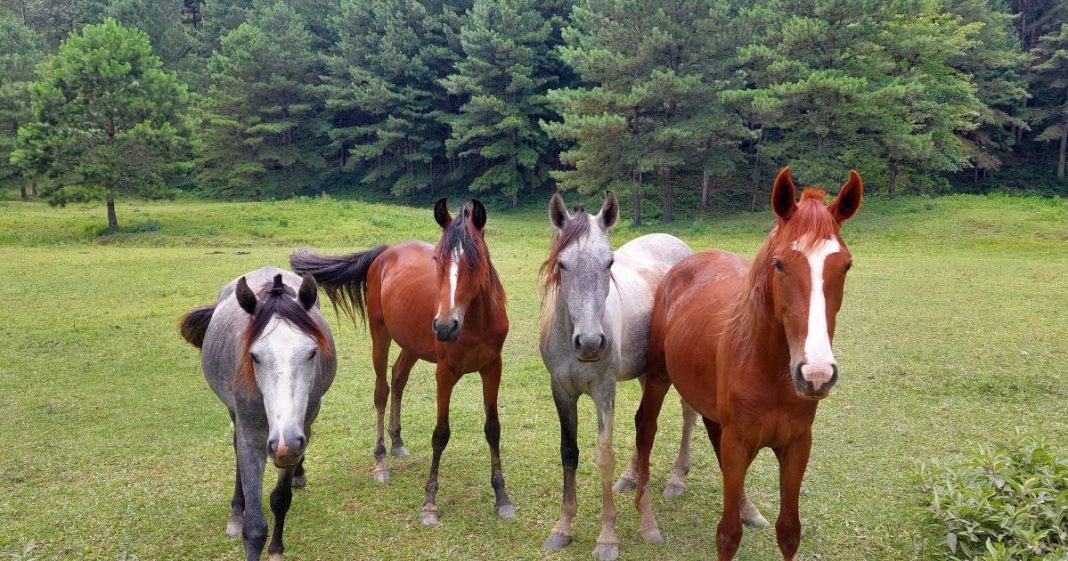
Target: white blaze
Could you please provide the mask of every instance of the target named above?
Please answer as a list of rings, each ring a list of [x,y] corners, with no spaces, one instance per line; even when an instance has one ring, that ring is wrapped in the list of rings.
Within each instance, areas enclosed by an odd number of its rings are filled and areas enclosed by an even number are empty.
[[[450,311],[455,310],[455,300],[457,287],[458,283],[459,265],[463,252],[461,248],[455,248],[452,253],[452,257],[450,265],[449,277],[450,289]]]
[[[830,365],[835,363],[831,346],[827,322],[826,297],[823,289],[824,281],[823,272],[827,257],[842,250],[839,242],[832,237],[815,244],[803,252],[809,264],[811,275],[811,290],[808,323],[808,331],[804,346],[805,360],[810,365],[824,364]],[[797,248],[797,241],[792,245]]]

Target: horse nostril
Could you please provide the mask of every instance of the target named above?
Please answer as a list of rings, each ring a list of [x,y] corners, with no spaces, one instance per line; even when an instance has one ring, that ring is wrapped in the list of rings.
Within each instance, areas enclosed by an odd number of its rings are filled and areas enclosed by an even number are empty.
[[[458,328],[459,324],[459,323],[458,319],[452,319],[450,325],[450,331],[454,331]]]
[[[606,346],[607,340],[605,335],[601,333],[600,337],[599,348],[600,350],[604,350]]]
[[[576,351],[580,350],[581,346],[580,336],[576,335],[573,340],[573,344],[574,348]]]
[[[295,445],[294,450],[299,452],[304,450],[307,440],[304,436],[298,436],[295,440]]]
[[[271,438],[268,442],[268,449],[271,455],[277,455],[277,450],[278,442],[276,438]]]
[[[438,320],[435,318],[433,318],[431,322],[432,326],[432,329],[436,331],[438,328]]]

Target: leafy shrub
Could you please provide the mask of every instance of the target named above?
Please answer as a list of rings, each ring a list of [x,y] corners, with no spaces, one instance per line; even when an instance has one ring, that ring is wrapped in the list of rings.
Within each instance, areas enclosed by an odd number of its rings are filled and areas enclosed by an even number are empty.
[[[1017,448],[982,449],[962,465],[954,468],[925,466],[920,473],[928,502],[925,513],[927,533],[930,538],[930,558],[948,561],[980,560],[1057,561],[1068,559],[1068,460],[1056,457],[1044,443],[1030,438]]]

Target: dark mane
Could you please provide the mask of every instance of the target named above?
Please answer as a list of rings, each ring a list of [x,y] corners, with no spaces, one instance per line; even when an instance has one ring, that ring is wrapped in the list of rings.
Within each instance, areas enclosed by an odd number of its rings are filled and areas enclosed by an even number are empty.
[[[453,251],[460,250],[462,254],[461,260],[467,271],[474,275],[483,291],[488,297],[493,308],[503,308],[506,303],[506,296],[496,271],[492,264],[488,249],[483,238],[471,222],[470,206],[465,204],[456,218],[452,220],[444,230],[441,238],[434,250],[439,275],[447,274]]]
[[[258,303],[255,314],[250,317],[249,324],[242,338],[238,369],[235,373],[234,386],[250,393],[255,386],[253,362],[250,353],[251,346],[263,333],[272,318],[277,317],[281,320],[286,321],[315,341],[321,357],[332,355],[332,349],[324,327],[318,320],[311,316],[295,298],[296,294],[293,288],[286,285],[280,293],[272,290],[273,282],[269,281],[262,285],[258,293]]]
[[[831,214],[826,205],[826,191],[808,186],[803,192],[796,209],[785,225],[781,222],[772,230],[759,250],[747,275],[737,300],[726,309],[727,319],[725,323],[726,334],[737,342],[747,342],[754,330],[754,324],[758,318],[767,314],[770,303],[770,278],[774,254],[785,251],[793,241],[797,241],[799,250],[807,249],[820,240],[839,236],[840,225]]]
[[[556,288],[560,283],[559,256],[562,251],[583,237],[589,232],[590,226],[589,216],[582,205],[577,205],[574,210],[574,214],[568,219],[563,228],[554,234],[549,254],[546,260],[540,267],[540,272],[543,297]]]

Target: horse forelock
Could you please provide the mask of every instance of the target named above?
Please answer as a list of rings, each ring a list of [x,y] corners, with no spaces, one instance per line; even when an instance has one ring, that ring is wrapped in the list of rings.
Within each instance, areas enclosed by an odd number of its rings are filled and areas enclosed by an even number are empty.
[[[725,330],[736,341],[744,343],[751,339],[756,321],[769,313],[771,293],[770,282],[773,266],[772,259],[776,254],[789,250],[806,251],[818,243],[829,238],[839,238],[840,225],[831,214],[825,202],[827,193],[820,188],[806,187],[796,208],[789,220],[774,227],[759,250],[747,275],[739,299],[726,310]]]
[[[496,308],[504,308],[506,297],[497,273],[493,265],[483,237],[471,222],[471,214],[469,205],[465,204],[456,218],[452,220],[444,230],[442,236],[434,250],[439,277],[447,274],[455,254],[458,255],[465,268],[477,279],[478,286],[489,296],[492,306]]]
[[[296,292],[291,286],[284,285],[282,292],[272,291],[273,283],[269,281],[260,288],[256,312],[249,319],[248,325],[241,339],[240,347],[239,364],[234,377],[234,385],[247,392],[251,392],[255,385],[254,367],[250,352],[252,346],[264,333],[273,318],[287,322],[298,330],[314,340],[321,356],[329,356],[333,352],[325,328],[321,322],[310,314],[295,298]]]

